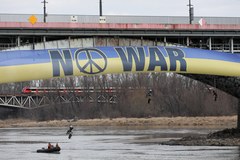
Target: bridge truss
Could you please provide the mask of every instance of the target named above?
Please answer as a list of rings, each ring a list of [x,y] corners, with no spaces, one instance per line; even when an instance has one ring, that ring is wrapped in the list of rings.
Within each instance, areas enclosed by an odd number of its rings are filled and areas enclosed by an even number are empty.
[[[117,95],[115,94],[109,94],[105,93],[97,94],[90,94],[86,93],[88,94],[73,94],[43,95],[28,95],[24,94],[16,95],[0,95],[0,107],[8,108],[29,109],[35,109],[41,107],[43,107],[56,104],[69,103],[108,103],[112,104],[117,103]]]

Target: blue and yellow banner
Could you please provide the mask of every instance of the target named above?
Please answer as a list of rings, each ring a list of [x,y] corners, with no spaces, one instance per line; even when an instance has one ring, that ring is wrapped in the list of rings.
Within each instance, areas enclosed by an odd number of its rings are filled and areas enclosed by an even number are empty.
[[[16,82],[51,78],[56,77],[75,76],[90,75],[114,73],[137,72],[170,72],[194,74],[204,74],[224,76],[240,76],[240,55],[207,50],[178,47],[148,46],[140,47],[125,46],[127,47],[105,47],[83,48],[57,49],[40,50],[20,51],[4,51],[0,52],[0,83]]]

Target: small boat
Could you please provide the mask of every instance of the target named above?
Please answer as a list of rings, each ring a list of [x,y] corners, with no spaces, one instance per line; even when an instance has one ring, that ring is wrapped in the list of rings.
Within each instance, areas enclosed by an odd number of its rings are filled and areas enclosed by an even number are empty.
[[[61,151],[60,147],[55,147],[48,149],[49,148],[45,148],[39,149],[37,151],[37,153],[60,153],[60,149]]]

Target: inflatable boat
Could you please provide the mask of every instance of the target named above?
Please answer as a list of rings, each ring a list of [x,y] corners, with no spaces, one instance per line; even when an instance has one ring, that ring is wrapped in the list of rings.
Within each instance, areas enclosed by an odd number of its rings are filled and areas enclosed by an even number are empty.
[[[45,148],[39,149],[37,151],[37,153],[60,153],[60,149],[61,151],[60,147],[55,147],[48,149],[49,148]]]

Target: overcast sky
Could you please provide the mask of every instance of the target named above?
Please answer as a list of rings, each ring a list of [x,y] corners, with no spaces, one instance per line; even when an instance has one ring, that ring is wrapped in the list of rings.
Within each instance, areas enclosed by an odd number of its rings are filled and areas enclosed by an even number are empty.
[[[158,16],[188,16],[188,9],[187,5],[189,2],[189,0],[103,0],[103,15],[135,15]],[[232,17],[240,17],[240,13],[239,9],[240,5],[240,0],[191,0],[194,7],[194,16],[203,16]],[[47,14],[60,14],[83,15],[99,15],[99,0],[48,0],[47,9]],[[43,5],[41,2],[44,0],[0,0],[0,13],[15,13],[38,14],[42,14],[43,10]]]

